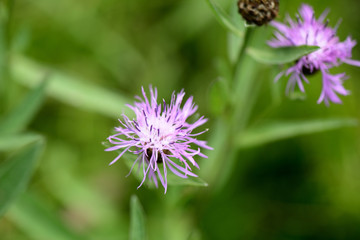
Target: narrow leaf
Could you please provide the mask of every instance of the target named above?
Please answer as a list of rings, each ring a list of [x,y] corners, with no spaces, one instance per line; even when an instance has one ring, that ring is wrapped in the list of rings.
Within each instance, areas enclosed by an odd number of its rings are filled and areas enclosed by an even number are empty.
[[[0,136],[0,151],[8,151],[17,149],[22,147],[28,144],[38,140],[42,138],[40,135],[36,134],[26,133],[27,134],[22,134],[6,136]]]
[[[0,166],[0,216],[2,216],[8,207],[12,202],[20,193],[24,191],[26,187],[35,168],[36,162],[39,157],[44,145],[43,140],[40,140],[24,149],[9,159]]]
[[[244,34],[236,25],[226,13],[220,8],[211,0],[206,0],[206,1],[210,7],[219,23],[225,27],[226,29],[230,31],[236,35],[241,38],[245,35]]]
[[[17,107],[1,120],[0,125],[0,134],[4,135],[9,134],[17,133],[24,129],[28,125],[35,115],[39,110],[42,104],[44,97],[44,93],[46,85],[46,81],[41,82],[42,77],[39,77],[37,87],[28,94],[25,98]]]
[[[277,122],[264,124],[253,128],[247,129],[242,135],[237,138],[237,143],[238,147],[243,148],[253,147],[257,146],[271,142],[289,138],[303,135],[327,131],[344,127],[352,127],[357,125],[357,120],[353,119],[315,119],[313,120],[303,121],[281,122]]]
[[[30,60],[18,56],[14,56],[12,66],[12,70],[15,80],[24,85],[31,87],[36,86],[41,78],[44,74],[50,72],[51,81],[49,83],[46,93],[54,98],[67,104],[87,110],[96,112],[108,116],[117,118],[121,114],[124,112],[132,112],[124,105],[131,102],[132,102],[124,96],[105,89],[90,82],[87,82],[42,66]]]
[[[62,221],[58,216],[58,212],[54,211],[45,200],[34,194],[25,194],[19,198],[9,210],[6,216],[11,221],[20,229],[26,233],[26,235],[32,239],[67,240],[77,240],[82,239],[68,229]]]
[[[207,187],[208,185],[209,184],[202,179],[198,177],[195,177],[181,178],[171,173],[168,173],[167,179],[168,181],[168,185],[183,185],[201,187]]]
[[[136,195],[131,196],[130,209],[130,218],[131,216],[130,223],[130,228],[129,239],[132,240],[145,240],[146,238],[145,223],[145,219],[143,210],[139,200]]]
[[[273,48],[259,49],[255,48],[251,48],[251,47],[247,49],[247,53],[257,61],[261,63],[268,64],[283,64],[296,61],[297,60],[303,56],[313,52],[319,49],[319,47],[315,46],[309,46],[303,45],[301,46],[287,47]]]
[[[227,48],[230,61],[234,64],[238,59],[240,51],[244,42],[244,37],[240,37],[229,31],[228,35]],[[246,28],[244,20],[238,12],[238,6],[237,4],[238,0],[235,0],[231,6],[230,11],[230,16],[232,21],[239,30],[243,33],[246,31]]]

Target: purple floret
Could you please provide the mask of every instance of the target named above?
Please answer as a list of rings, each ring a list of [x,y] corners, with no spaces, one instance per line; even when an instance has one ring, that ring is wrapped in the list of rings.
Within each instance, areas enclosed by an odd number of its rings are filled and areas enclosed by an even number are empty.
[[[123,113],[123,121],[119,120],[121,126],[115,128],[116,133],[108,138],[109,142],[114,145],[105,151],[111,151],[124,149],[110,164],[114,163],[127,151],[137,155],[137,157],[129,173],[130,174],[134,166],[138,164],[139,169],[142,169],[143,179],[138,188],[143,184],[147,176],[150,181],[153,181],[158,188],[158,178],[167,193],[167,171],[169,170],[181,178],[187,178],[188,176],[197,177],[192,171],[190,164],[198,168],[199,167],[193,156],[199,155],[200,157],[207,158],[207,156],[201,153],[199,147],[208,149],[212,149],[205,141],[197,140],[196,137],[206,131],[198,133],[191,133],[194,129],[204,124],[207,120],[203,116],[193,123],[187,123],[187,118],[196,112],[197,107],[193,102],[193,97],[188,98],[182,108],[180,106],[185,95],[184,90],[177,94],[173,91],[170,104],[166,104],[164,99],[159,104],[157,101],[157,89],[150,86],[150,101],[147,97],[143,87],[142,89],[143,99],[137,96],[134,105],[128,105],[134,112],[136,116],[132,121]],[[190,148],[197,145],[197,149]]]
[[[343,87],[343,83],[347,78],[345,73],[331,75],[328,70],[335,66],[339,66],[341,63],[345,63],[356,66],[360,66],[360,61],[352,60],[352,48],[356,45],[356,41],[352,40],[349,36],[345,41],[341,42],[336,34],[339,23],[335,28],[328,27],[328,21],[325,21],[328,11],[323,12],[317,20],[313,9],[310,5],[303,4],[299,11],[300,14],[295,21],[288,16],[286,19],[289,25],[274,21],[269,23],[279,31],[275,32],[275,38],[267,43],[272,47],[281,47],[307,45],[320,47],[320,49],[301,58],[292,66],[278,75],[276,81],[285,74],[286,76],[291,75],[287,86],[287,92],[293,91],[296,85],[303,92],[305,91],[303,82],[309,83],[307,76],[318,72],[322,72],[322,91],[317,103],[323,102],[328,106],[330,102],[337,103],[342,103],[338,95],[347,95],[350,93]]]

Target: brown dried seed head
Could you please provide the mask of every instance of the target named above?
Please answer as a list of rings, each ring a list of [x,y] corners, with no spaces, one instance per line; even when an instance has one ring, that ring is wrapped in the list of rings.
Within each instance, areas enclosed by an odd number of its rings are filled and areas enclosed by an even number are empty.
[[[268,23],[272,20],[277,17],[279,9],[279,0],[239,0],[238,3],[239,12],[242,16],[247,22],[249,24],[256,24],[257,26],[261,26]]]

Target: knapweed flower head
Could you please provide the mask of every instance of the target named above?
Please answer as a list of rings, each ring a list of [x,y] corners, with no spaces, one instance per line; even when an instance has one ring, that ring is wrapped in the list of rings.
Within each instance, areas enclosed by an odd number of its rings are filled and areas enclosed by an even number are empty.
[[[249,25],[250,24],[254,24],[258,26],[261,26],[268,23],[277,17],[279,9],[279,0],[238,0],[238,10],[239,12]]]
[[[192,171],[191,166],[199,167],[194,158],[197,155],[204,158],[208,157],[202,153],[199,148],[213,149],[208,146],[206,142],[195,138],[207,130],[197,133],[193,133],[194,129],[204,124],[208,120],[202,116],[193,123],[187,122],[187,119],[196,112],[197,107],[193,102],[193,97],[188,98],[181,109],[181,104],[185,94],[183,90],[177,94],[173,91],[170,104],[166,104],[164,98],[159,104],[157,100],[158,95],[157,89],[150,86],[150,98],[148,99],[143,87],[142,90],[143,98],[137,96],[134,105],[127,105],[135,112],[135,118],[131,120],[123,114],[123,120],[119,120],[121,126],[115,128],[116,133],[108,138],[109,142],[114,145],[105,151],[111,151],[123,149],[121,153],[110,163],[110,165],[116,162],[125,152],[129,152],[137,156],[130,171],[131,172],[134,166],[138,164],[138,169],[142,172],[143,178],[138,188],[145,182],[146,178],[154,182],[157,188],[159,179],[164,188],[166,194],[167,186],[167,171],[169,170],[179,177],[186,178],[189,176],[198,177]]]
[[[291,75],[288,84],[286,92],[293,91],[296,84],[303,93],[305,91],[303,82],[310,83],[306,77],[317,72],[321,72],[322,76],[322,91],[317,103],[323,102],[327,105],[331,102],[338,103],[342,103],[338,95],[347,95],[350,93],[343,87],[343,83],[347,78],[346,73],[336,74],[330,74],[329,70],[333,67],[345,63],[357,66],[360,66],[360,62],[351,59],[352,55],[352,48],[357,44],[351,37],[347,37],[345,41],[341,42],[336,34],[339,23],[333,28],[328,26],[328,21],[325,21],[328,11],[323,12],[317,20],[313,9],[310,5],[303,4],[299,11],[300,15],[294,20],[287,16],[288,25],[274,21],[270,24],[279,30],[275,34],[275,38],[271,40],[268,44],[273,47],[299,46],[301,45],[318,46],[319,49],[297,60],[296,63],[285,71],[280,73],[276,78],[277,81],[283,75]]]

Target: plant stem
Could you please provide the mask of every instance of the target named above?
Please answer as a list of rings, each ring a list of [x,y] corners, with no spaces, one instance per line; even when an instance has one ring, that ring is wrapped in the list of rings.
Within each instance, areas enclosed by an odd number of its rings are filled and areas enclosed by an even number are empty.
[[[233,98],[231,107],[230,116],[221,116],[217,119],[213,135],[209,142],[209,145],[214,147],[214,150],[209,153],[208,165],[205,167],[204,172],[206,180],[208,181],[210,186],[214,186],[216,192],[224,186],[231,174],[232,169],[236,161],[237,151],[234,145],[234,139],[242,130],[246,124],[253,105],[248,103],[252,95],[252,90],[254,83],[252,76],[246,76],[243,72],[251,72],[251,63],[247,64],[249,60],[246,54],[246,50],[250,42],[253,30],[252,28],[247,28],[245,31],[244,41],[240,51],[237,63],[234,68],[233,85],[231,89],[235,89],[232,93]]]
[[[234,91],[233,95],[234,99],[233,104],[233,108],[234,112],[232,118],[232,126],[234,127],[233,132],[237,132],[237,131],[242,129],[246,123],[247,118],[244,118],[244,111],[247,107],[246,104],[248,99],[251,94],[251,88],[253,85],[254,81],[247,76],[242,72],[246,72],[250,71],[251,63],[249,64],[250,59],[247,58],[246,54],[246,50],[249,44],[252,35],[253,35],[254,28],[246,28],[245,36],[243,45],[241,50],[239,54],[239,58],[235,67],[234,78]],[[239,121],[241,121],[241,125],[239,125]]]

